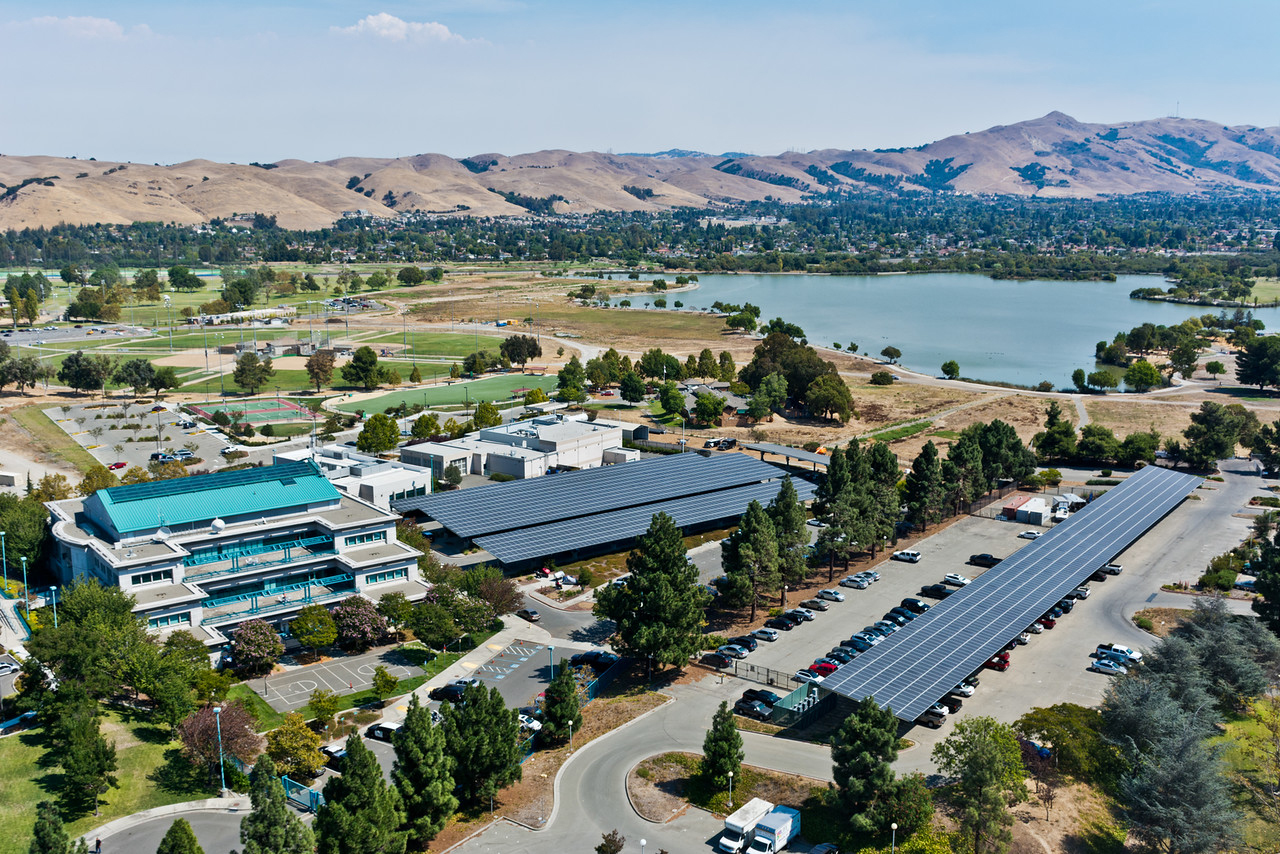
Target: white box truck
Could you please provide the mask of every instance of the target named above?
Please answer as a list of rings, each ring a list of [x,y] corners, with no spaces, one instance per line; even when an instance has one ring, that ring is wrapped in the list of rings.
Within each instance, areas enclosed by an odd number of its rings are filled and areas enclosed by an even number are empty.
[[[801,817],[798,810],[784,806],[778,806],[757,822],[753,838],[748,849],[748,854],[776,854],[786,848],[789,843],[800,834]]]
[[[724,830],[718,845],[719,849],[730,854],[737,854],[749,844],[758,821],[769,813],[775,805],[760,798],[754,798],[725,819]]]

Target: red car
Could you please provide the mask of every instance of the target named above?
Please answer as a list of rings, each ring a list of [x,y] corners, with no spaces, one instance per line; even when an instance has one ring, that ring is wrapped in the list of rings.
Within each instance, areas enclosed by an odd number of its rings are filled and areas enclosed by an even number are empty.
[[[1036,621],[1047,629],[1053,629],[1056,625],[1056,619],[1050,616],[1045,616]]]
[[[835,672],[837,668],[836,666],[828,662],[818,662],[811,665],[808,669],[821,675],[825,676]]]
[[[1010,662],[1007,658],[1003,658],[996,656],[985,662],[984,667],[1003,672],[1010,668]]]
[[[109,465],[108,468],[113,471],[125,468],[127,464],[124,462],[116,462]]]

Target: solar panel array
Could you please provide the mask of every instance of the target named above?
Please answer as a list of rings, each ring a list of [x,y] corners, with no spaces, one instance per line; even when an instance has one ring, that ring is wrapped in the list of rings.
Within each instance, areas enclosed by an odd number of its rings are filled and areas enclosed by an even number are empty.
[[[392,501],[392,508],[401,513],[415,511],[427,515],[460,537],[470,538],[601,513],[768,480],[780,476],[780,469],[742,454],[724,454],[711,457],[688,453],[478,487]]]
[[[681,527],[740,517],[753,499],[766,504],[775,498],[782,483],[781,479],[692,496],[578,518],[476,538],[475,543],[503,563],[514,563],[632,539],[647,532],[654,514],[665,511]],[[792,480],[800,500],[807,501],[814,497],[815,486],[802,480]]]
[[[753,443],[742,446],[747,450],[775,455],[825,466],[829,463],[830,457],[826,455],[807,451],[801,449],[770,443]]]
[[[879,644],[826,678],[822,687],[858,701],[869,695],[904,721],[912,721],[1060,601],[1068,593],[1131,544],[1181,502],[1200,483],[1200,478],[1149,465],[941,602]]]

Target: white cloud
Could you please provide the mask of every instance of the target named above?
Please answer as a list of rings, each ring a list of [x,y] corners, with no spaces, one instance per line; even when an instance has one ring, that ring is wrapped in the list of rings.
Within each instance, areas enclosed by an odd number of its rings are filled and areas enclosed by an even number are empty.
[[[387,13],[382,12],[367,16],[350,27],[332,27],[333,31],[347,35],[364,36],[371,36],[397,42],[406,42],[463,43],[467,40],[454,33],[446,26],[437,22],[423,22],[407,21]]]
[[[119,40],[125,38],[125,28],[116,21],[105,18],[85,16],[41,16],[19,24],[17,26],[57,32],[61,36],[74,38]]]

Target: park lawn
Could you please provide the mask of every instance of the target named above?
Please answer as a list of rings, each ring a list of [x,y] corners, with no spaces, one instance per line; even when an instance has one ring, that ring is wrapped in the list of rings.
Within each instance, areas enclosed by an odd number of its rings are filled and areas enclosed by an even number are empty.
[[[467,401],[494,401],[507,400],[513,397],[513,390],[521,388],[541,388],[548,392],[555,388],[557,380],[556,376],[537,376],[529,374],[511,373],[497,375],[473,381],[461,381],[445,386],[399,390],[366,401],[340,404],[338,409],[349,412],[360,410],[371,412],[381,412],[404,403],[411,405],[421,403],[426,406],[455,404],[463,404]]]
[[[568,303],[554,302],[539,305],[539,324],[543,330],[569,331],[595,341],[617,341],[619,348],[645,350],[652,346],[663,346],[669,353],[684,346],[696,354],[702,347],[711,346],[714,352],[724,348],[711,343],[727,336],[724,320],[710,315],[679,310],[606,309],[586,307]],[[543,352],[553,352],[560,344],[543,334]]]
[[[155,807],[213,796],[216,792],[207,786],[205,775],[193,775],[179,752],[179,743],[170,740],[169,733],[140,716],[110,708],[103,717],[103,732],[109,741],[116,741],[118,769],[116,775],[119,785],[103,796],[99,816],[88,814],[69,822],[68,828],[73,837],[118,818]],[[41,766],[46,753],[43,731],[36,729],[0,740],[0,844],[0,854],[25,854],[30,844],[35,804],[42,800],[55,800],[62,773],[55,767]]]
[[[241,331],[233,327],[222,327],[216,332],[211,328],[207,335],[197,332],[175,331],[172,344],[174,352],[186,350],[203,350],[207,344],[210,349],[215,349],[221,344],[238,343],[241,339]],[[138,339],[119,339],[120,345],[132,348],[154,350],[169,350],[170,344],[167,332],[163,330],[158,336]],[[298,333],[294,330],[266,330],[258,329],[256,338],[259,342],[272,341],[282,338],[296,339]],[[245,329],[242,337],[247,341],[254,340],[253,330]]]
[[[1270,277],[1258,277],[1255,282],[1250,295],[1260,303],[1280,300],[1280,278]]]
[[[99,465],[98,461],[56,424],[35,405],[15,409],[11,415],[17,423],[30,434],[42,451],[53,455],[78,469],[83,473],[88,471],[90,467]]]
[[[488,335],[477,337],[471,334],[424,332],[412,332],[407,337],[409,350],[397,350],[397,355],[402,357],[406,355],[429,356],[462,359],[479,349],[496,353],[504,339]],[[366,339],[366,343],[372,343],[403,345],[405,338],[404,333],[386,333]]]
[[[275,374],[258,391],[258,395],[271,395],[278,388],[282,394],[300,391],[310,391],[314,393],[315,388],[306,370],[276,369]],[[216,376],[196,380],[181,387],[183,392],[219,394],[224,387],[228,393],[243,394],[248,392],[236,383],[231,372],[227,372],[221,380]],[[335,370],[334,379],[340,379],[340,373]]]

